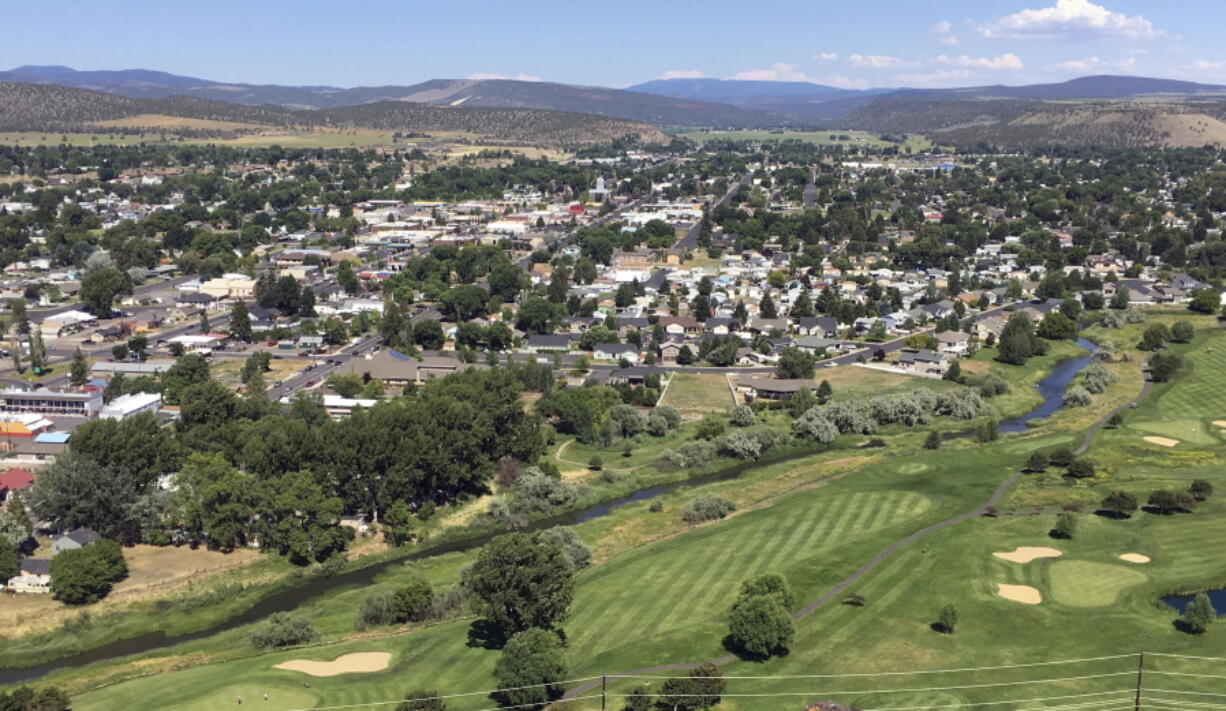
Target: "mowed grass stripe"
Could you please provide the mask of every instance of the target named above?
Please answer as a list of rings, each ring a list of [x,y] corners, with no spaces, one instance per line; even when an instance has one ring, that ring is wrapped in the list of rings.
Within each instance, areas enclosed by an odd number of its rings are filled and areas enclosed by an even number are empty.
[[[732,601],[742,582],[760,573],[769,559],[774,559],[774,553],[787,553],[786,543],[789,538],[785,533],[790,519],[781,516],[769,517],[757,516],[770,524],[750,528],[752,536],[748,538],[738,536],[735,541],[728,541],[723,544],[737,550],[740,564],[725,571],[718,583],[696,588],[691,605],[684,609],[678,608],[672,611],[668,621],[680,616],[688,618],[695,614],[720,614]],[[746,527],[741,525],[740,530],[744,531]]]
[[[674,557],[667,583],[668,587],[661,588],[661,594],[654,597],[654,604],[638,610],[636,614],[623,610],[627,620],[620,628],[642,630],[649,635],[665,628],[662,623],[669,617],[678,618],[677,612],[682,601],[696,592],[708,589],[722,575],[727,575],[733,559],[744,554],[736,545],[725,545],[717,563],[709,565],[696,580],[692,579],[693,561],[683,556]],[[686,618],[702,614],[695,604],[685,605]],[[721,549],[708,540],[705,545]],[[633,577],[633,570],[625,571]]]
[[[786,553],[794,552],[798,550],[804,551],[808,549],[808,544],[814,531],[818,529],[829,517],[828,508],[814,508],[808,510],[807,515],[804,520],[804,525],[798,525],[788,537],[785,545],[771,558],[770,565],[778,565],[780,556]]]

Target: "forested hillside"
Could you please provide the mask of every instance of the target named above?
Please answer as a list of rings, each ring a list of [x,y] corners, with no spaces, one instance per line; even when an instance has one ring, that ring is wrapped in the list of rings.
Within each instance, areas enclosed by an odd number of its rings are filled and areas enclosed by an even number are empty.
[[[664,135],[648,124],[585,114],[526,109],[437,106],[405,102],[381,102],[324,111],[286,109],[272,106],[252,106],[181,96],[152,100],[133,99],[106,93],[49,85],[0,83],[0,131],[85,132],[97,130],[96,123],[146,115],[170,116],[255,125],[240,130],[255,131],[263,127],[282,129],[327,127],[364,128],[392,131],[451,131],[471,133],[498,140],[555,146],[572,146],[611,140],[631,133],[644,142],[665,141]]]

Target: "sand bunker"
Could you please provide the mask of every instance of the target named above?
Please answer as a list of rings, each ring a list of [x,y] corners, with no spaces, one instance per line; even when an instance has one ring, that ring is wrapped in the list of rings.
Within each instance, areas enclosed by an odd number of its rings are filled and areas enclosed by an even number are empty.
[[[1128,553],[1117,556],[1122,560],[1132,563],[1141,564],[1149,563],[1151,560],[1148,556],[1136,553]]]
[[[1216,420],[1211,423],[1215,426],[1222,428],[1226,428],[1226,420]]]
[[[301,672],[316,677],[329,677],[347,673],[367,673],[381,671],[388,667],[392,654],[385,652],[364,652],[345,654],[329,662],[300,659],[287,661],[274,666],[278,669]]]
[[[1041,603],[1042,599],[1040,592],[1034,587],[1023,585],[997,584],[997,594],[1001,597],[1014,602],[1031,605],[1036,605]]]
[[[1061,551],[1048,547],[1018,547],[1012,552],[995,552],[993,555],[998,558],[1012,562],[1019,563],[1028,563],[1036,559],[1052,557],[1059,557],[1063,555]]]
[[[1142,438],[1147,442],[1164,447],[1173,447],[1180,443],[1180,440],[1158,436],[1146,436]]]

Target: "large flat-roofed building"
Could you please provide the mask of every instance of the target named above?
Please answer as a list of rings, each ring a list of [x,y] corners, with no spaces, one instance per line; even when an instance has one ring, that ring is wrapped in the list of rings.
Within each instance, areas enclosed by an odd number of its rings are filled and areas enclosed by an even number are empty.
[[[143,375],[154,376],[160,375],[170,369],[175,363],[175,359],[152,359],[142,362],[131,362],[127,361],[115,362],[97,362],[92,366],[91,372],[96,375],[123,374],[127,376],[139,376]]]
[[[162,404],[162,397],[160,393],[133,393],[114,398],[111,402],[103,407],[100,413],[100,417],[114,419],[123,420],[144,412],[149,412],[156,415]]]
[[[47,415],[68,415],[93,417],[103,408],[103,396],[101,392],[73,391],[58,391],[42,390],[28,391],[8,389],[0,391],[0,413],[33,413]]]

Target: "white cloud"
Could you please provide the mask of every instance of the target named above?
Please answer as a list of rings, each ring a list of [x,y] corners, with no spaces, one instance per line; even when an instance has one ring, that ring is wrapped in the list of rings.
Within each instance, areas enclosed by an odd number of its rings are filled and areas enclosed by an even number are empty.
[[[1135,70],[1137,62],[1135,57],[1128,57],[1115,62],[1103,60],[1096,56],[1092,56],[1082,59],[1066,60],[1055,65],[1060,69],[1079,72],[1099,72],[1114,71],[1130,72]]]
[[[781,62],[773,64],[770,68],[746,70],[735,74],[731,79],[744,80],[773,81],[811,81],[803,72],[798,70],[796,65]]]
[[[1078,71],[1090,71],[1100,66],[1103,62],[1097,57],[1090,57],[1080,60],[1068,60],[1060,63],[1058,66],[1063,69]]]
[[[1109,10],[1088,0],[1057,0],[1055,6],[1036,9],[1025,9],[992,22],[977,26],[979,33],[986,38],[1018,38],[1074,40],[1099,39],[1134,40],[1151,39],[1158,34],[1150,21],[1139,15],[1131,16]]]
[[[1214,71],[1226,69],[1226,62],[1213,60],[1197,59],[1180,66],[1180,69],[1191,71]]]
[[[821,84],[846,89],[863,89],[868,88],[869,84],[868,80],[853,78],[836,74],[819,77],[816,81]]]
[[[923,73],[902,74],[895,77],[901,82],[909,86],[922,87],[929,87],[962,82],[975,76],[975,72],[968,69],[956,69],[952,70],[938,70],[933,72]]]
[[[699,70],[668,70],[661,74],[657,79],[691,79],[702,78],[706,77],[705,73]]]
[[[825,52],[814,55],[814,59],[815,59],[822,63],[828,63],[836,61],[839,59],[839,54],[831,52]]]
[[[997,70],[1004,69],[1021,69],[1025,67],[1018,55],[1007,53],[994,57],[971,57],[963,54],[957,57],[951,57],[944,55],[937,56],[933,61],[937,64],[952,66]]]
[[[853,67],[863,69],[883,69],[898,68],[906,66],[906,62],[896,57],[881,55],[870,55],[853,54],[848,57]]]
[[[538,82],[542,81],[542,77],[520,73],[513,76],[496,73],[478,73],[469,74],[468,79],[473,80],[513,80],[531,82]]]
[[[959,40],[952,32],[952,23],[947,20],[942,20],[935,23],[930,29],[932,33],[938,35],[937,41],[941,44],[946,45],[959,45]]]

